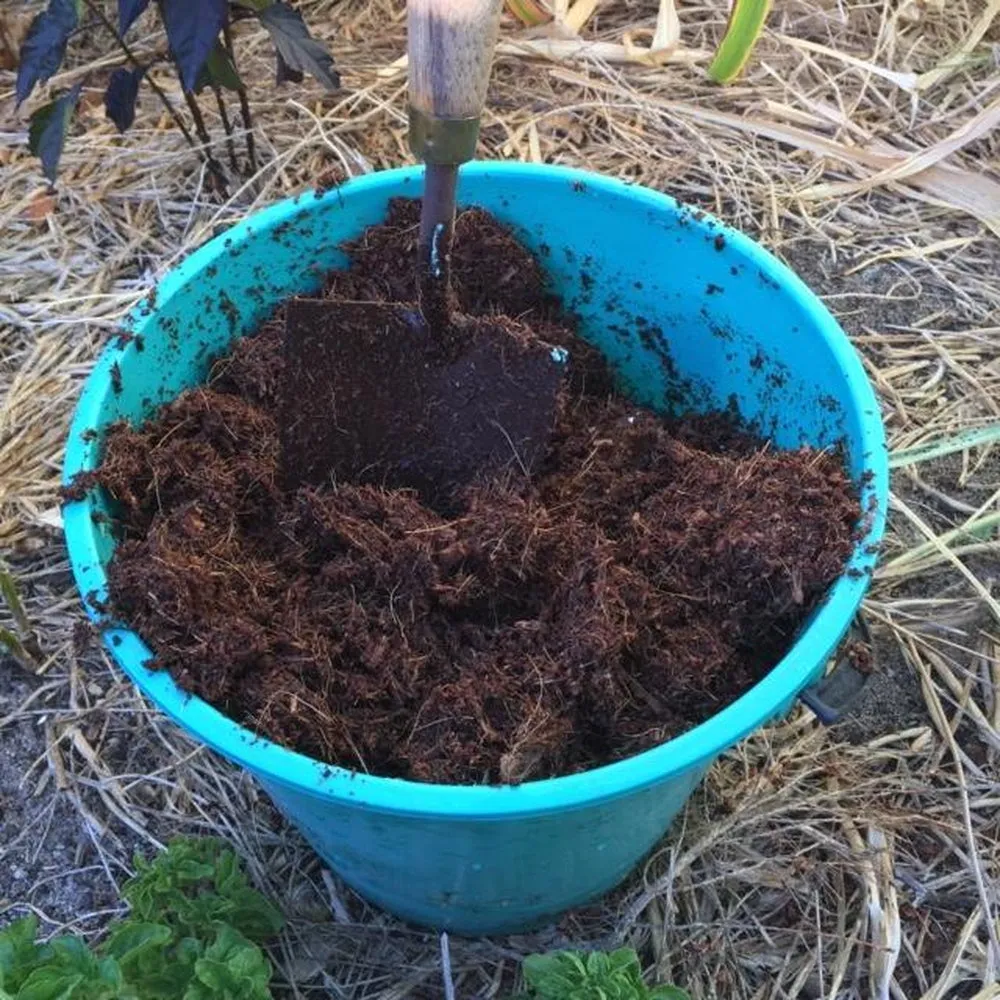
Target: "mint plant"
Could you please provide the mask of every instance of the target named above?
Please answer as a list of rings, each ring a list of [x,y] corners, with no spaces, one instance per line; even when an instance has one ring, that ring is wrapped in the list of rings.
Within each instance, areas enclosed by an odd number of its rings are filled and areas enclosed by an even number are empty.
[[[584,953],[565,951],[530,956],[524,960],[522,970],[528,992],[519,1000],[690,1000],[683,990],[671,985],[648,986],[643,982],[641,966],[636,951],[626,948],[607,953],[603,952]]]
[[[113,925],[104,941],[93,950],[79,938],[64,935],[41,944],[37,942],[38,920],[33,914],[0,930],[0,1000],[273,1000],[269,985],[273,967],[259,945],[282,929],[282,915],[259,893],[251,888],[233,851],[215,839],[178,839],[151,862],[136,858],[137,875],[123,887],[123,895],[130,905],[129,916]]]
[[[332,91],[339,87],[339,77],[327,47],[312,36],[300,13],[283,0],[155,0],[166,34],[167,50],[141,61],[127,40],[127,34],[152,0],[117,0],[118,26],[106,15],[103,0],[49,0],[48,7],[33,19],[20,51],[15,93],[18,106],[30,96],[36,86],[47,82],[62,66],[70,39],[89,28],[100,28],[110,35],[123,55],[123,64],[112,72],[105,91],[105,106],[107,115],[123,133],[133,124],[138,96],[144,82],[155,92],[190,145],[200,150],[220,191],[226,190],[226,176],[214,155],[197,95],[207,88],[213,91],[227,136],[230,164],[234,172],[239,168],[223,91],[236,92],[244,125],[248,164],[253,171],[257,168],[252,121],[246,89],[237,71],[231,24],[247,18],[256,18],[270,33],[276,49],[276,83],[301,82],[307,72]],[[81,80],[32,114],[29,127],[29,149],[40,159],[45,176],[54,184],[65,140],[85,81]],[[147,71],[162,60],[175,65],[191,121],[198,141],[181,114]]]

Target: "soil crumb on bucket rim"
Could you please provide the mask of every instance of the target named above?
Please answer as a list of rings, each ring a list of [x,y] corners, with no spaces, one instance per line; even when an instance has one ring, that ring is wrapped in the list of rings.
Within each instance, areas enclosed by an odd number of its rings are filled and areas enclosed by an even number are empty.
[[[447,515],[427,508],[412,491],[345,482],[284,492],[280,484],[277,397],[282,359],[282,310],[215,363],[208,385],[187,391],[138,429],[118,423],[108,434],[102,467],[80,486],[100,485],[116,500],[117,551],[109,567],[109,613],[140,633],[179,684],[258,733],[324,761],[385,776],[451,783],[509,783],[573,773],[632,755],[688,730],[743,694],[772,668],[843,568],[854,546],[860,503],[838,456],[810,449],[777,453],[721,413],[667,420],[616,395],[601,356],[578,337],[546,287],[543,269],[495,219],[471,209],[457,218],[453,277],[460,308],[470,315],[508,314],[571,354],[570,382],[549,452],[531,481],[515,469],[465,488]],[[352,266],[330,275],[323,294],[348,301],[412,302],[417,202],[392,202],[387,219],[348,247]]]

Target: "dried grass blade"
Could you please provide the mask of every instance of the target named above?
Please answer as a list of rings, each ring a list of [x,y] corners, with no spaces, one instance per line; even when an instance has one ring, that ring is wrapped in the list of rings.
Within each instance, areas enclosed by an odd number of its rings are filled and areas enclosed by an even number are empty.
[[[536,39],[510,40],[498,43],[497,54],[523,56],[569,62],[575,61],[618,64],[634,63],[651,66],[670,64],[695,64],[707,61],[712,54],[705,50],[680,47],[664,52],[657,52],[641,47],[616,43],[570,39],[540,38]]]
[[[947,561],[955,556],[952,547],[952,543],[969,539],[981,540],[990,536],[1000,525],[1000,512],[995,512],[978,518],[973,518],[964,524],[916,546],[880,567],[874,576],[879,579],[890,579],[909,575],[942,561]]]
[[[661,106],[697,120],[728,126],[741,131],[764,136],[824,156],[831,156],[843,162],[880,171],[876,176],[883,176],[905,159],[905,154],[884,143],[870,149],[847,145],[807,129],[750,115],[743,117],[687,104],[663,101]],[[924,192],[935,201],[978,218],[994,232],[1000,235],[1000,184],[989,177],[945,164],[937,164],[905,178],[905,183]],[[837,187],[828,185],[803,194],[818,200],[821,193]]]
[[[679,44],[681,31],[680,20],[676,9],[675,0],[660,0],[655,29],[651,45],[652,51],[661,51],[674,48]]]
[[[830,57],[864,72],[888,80],[907,92],[913,92],[917,89],[918,77],[916,73],[896,71],[856,57],[831,47],[805,39],[779,34],[777,38],[798,49]]]
[[[569,10],[562,24],[574,34],[578,35],[595,11],[600,0],[577,0]]]
[[[921,463],[978,447],[1000,442],[1000,424],[995,424],[987,427],[971,429],[925,444],[892,452],[889,457],[889,466],[894,469]]]
[[[1000,10],[1000,0],[990,0],[980,15],[969,34],[957,49],[946,57],[938,66],[919,75],[917,79],[916,88],[920,93],[927,90],[961,70],[977,45],[981,42]]]
[[[891,504],[904,514],[907,518],[928,540],[941,554],[946,560],[952,563],[983,600],[998,622],[1000,622],[1000,604],[978,577],[968,569],[958,557],[909,506],[897,493],[891,493]]]
[[[881,185],[914,177],[934,166],[963,147],[985,136],[1000,123],[1000,99],[997,99],[957,129],[948,137],[921,151],[862,181],[819,185],[804,193],[804,197],[817,198],[838,197],[846,195],[865,192]]]

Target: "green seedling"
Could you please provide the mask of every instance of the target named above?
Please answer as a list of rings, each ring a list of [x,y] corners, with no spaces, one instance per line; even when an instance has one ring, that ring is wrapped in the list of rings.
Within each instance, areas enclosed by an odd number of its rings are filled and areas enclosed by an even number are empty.
[[[623,948],[609,953],[601,952],[584,953],[565,951],[530,956],[523,962],[523,975],[528,992],[518,1000],[690,1000],[683,990],[671,985],[647,986],[643,980],[640,962],[634,949]]]
[[[94,950],[79,938],[64,935],[43,943],[37,942],[38,920],[33,914],[0,930],[0,1000],[273,1000],[269,985],[273,967],[259,945],[282,929],[282,915],[259,893],[251,888],[233,851],[215,839],[178,839],[151,862],[136,858],[137,875],[124,886],[122,896],[130,903],[130,915],[112,926],[106,938]]]

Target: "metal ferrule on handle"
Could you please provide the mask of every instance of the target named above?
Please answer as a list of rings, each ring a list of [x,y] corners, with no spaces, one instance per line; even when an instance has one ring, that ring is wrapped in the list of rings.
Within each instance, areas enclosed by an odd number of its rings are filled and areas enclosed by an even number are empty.
[[[480,115],[484,104],[498,31],[502,0],[408,0],[409,140],[413,154],[428,164],[457,165],[473,158],[478,136]]]

